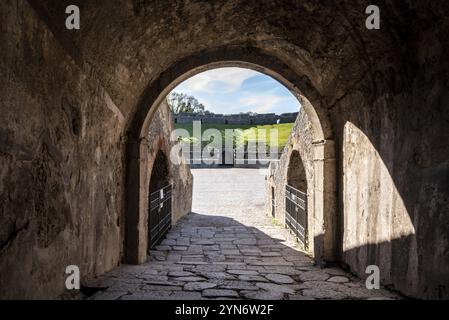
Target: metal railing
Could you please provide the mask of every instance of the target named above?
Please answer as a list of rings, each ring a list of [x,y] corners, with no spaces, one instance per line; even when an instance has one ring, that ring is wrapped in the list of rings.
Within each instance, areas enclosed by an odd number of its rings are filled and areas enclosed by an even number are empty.
[[[303,244],[307,249],[307,231],[308,216],[307,209],[307,194],[289,185],[286,185],[285,202],[285,221],[286,227],[290,229],[295,235]]]
[[[222,148],[224,149],[207,150],[203,153],[202,149],[197,151],[191,150],[183,154],[187,164],[193,165],[223,165],[234,166],[239,165],[260,166],[268,166],[270,162],[278,162],[283,152],[279,152],[274,154],[266,153],[262,153],[255,151],[240,150],[233,148]]]
[[[171,226],[172,209],[172,205],[171,201],[172,197],[172,185],[170,184],[156,191],[152,192],[149,196],[149,217],[148,215],[149,248],[151,248],[158,244],[164,235],[167,233]]]

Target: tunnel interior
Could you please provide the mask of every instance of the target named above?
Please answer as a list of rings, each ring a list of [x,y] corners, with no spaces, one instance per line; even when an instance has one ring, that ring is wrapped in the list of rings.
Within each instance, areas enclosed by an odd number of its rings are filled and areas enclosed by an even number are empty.
[[[146,260],[146,200],[151,187],[146,176],[148,146],[156,139],[148,139],[148,127],[157,107],[177,83],[200,71],[219,66],[248,66],[271,75],[285,84],[300,100],[310,120],[310,134],[303,135],[311,155],[302,158],[306,172],[314,172],[308,188],[313,190],[313,233],[316,246],[327,260],[346,264],[357,276],[364,278],[367,265],[379,266],[383,283],[410,297],[434,299],[449,298],[449,187],[449,125],[447,107],[449,103],[449,2],[416,1],[412,2],[380,1],[381,29],[372,31],[365,26],[367,2],[359,0],[347,4],[310,1],[264,1],[220,0],[212,2],[198,0],[161,2],[122,0],[111,2],[70,1],[81,8],[82,22],[79,31],[65,29],[65,8],[69,1],[21,0],[0,2],[0,18],[3,49],[0,53],[1,88],[0,147],[0,298],[54,298],[64,291],[64,271],[67,265],[77,264],[84,275],[97,276],[109,271],[122,262],[137,264]]]

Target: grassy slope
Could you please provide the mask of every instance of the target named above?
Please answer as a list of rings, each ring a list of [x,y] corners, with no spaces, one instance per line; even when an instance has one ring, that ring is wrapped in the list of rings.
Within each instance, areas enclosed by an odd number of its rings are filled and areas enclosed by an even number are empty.
[[[257,140],[257,132],[262,129],[266,136],[267,144],[274,148],[276,146],[280,149],[284,147],[288,139],[294,124],[292,123],[288,123],[284,124],[264,125],[235,125],[213,124],[202,124],[201,129],[202,133],[208,129],[215,129],[219,130],[224,140],[226,129],[234,130],[236,141],[238,145],[242,144],[246,141],[251,141]],[[175,124],[175,128],[180,129],[184,129],[188,131],[191,137],[193,135],[193,131],[192,124]],[[271,142],[270,135],[270,129],[274,129],[278,131],[278,139]]]

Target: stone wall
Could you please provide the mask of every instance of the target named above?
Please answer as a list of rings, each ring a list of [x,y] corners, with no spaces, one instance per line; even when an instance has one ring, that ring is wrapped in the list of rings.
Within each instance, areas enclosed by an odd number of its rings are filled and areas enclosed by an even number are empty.
[[[129,174],[130,163],[141,160],[133,147],[138,144],[143,123],[158,101],[183,80],[201,70],[222,66],[243,66],[267,73],[283,83],[299,97],[307,97],[311,105],[302,104],[314,128],[314,143],[321,143],[331,156],[326,158],[315,156],[315,163],[335,161],[338,171],[323,165],[324,173],[338,178],[338,213],[325,227],[338,229],[334,255],[364,277],[365,266],[372,264],[380,265],[383,282],[410,296],[424,298],[449,298],[449,211],[449,118],[449,44],[449,1],[380,1],[382,23],[380,31],[367,30],[365,26],[367,1],[361,0],[334,3],[311,1],[151,1],[5,0],[0,3],[1,44],[0,61],[0,126],[1,130],[0,151],[0,295],[14,297],[52,297],[63,290],[64,270],[67,264],[79,264],[83,274],[101,273],[118,264],[123,254],[123,223],[134,207],[124,200],[124,185],[138,185],[136,175]],[[82,12],[82,28],[77,31],[64,29],[65,7],[69,4],[79,4]]]
[[[123,210],[124,178],[124,139],[125,118],[108,94],[94,73],[82,70],[68,54],[26,1],[8,1],[0,3],[1,42],[4,49],[0,51],[0,162],[0,298],[53,298],[65,291],[65,270],[68,265],[80,266],[81,279],[101,274],[112,269],[124,260],[125,219]],[[171,166],[174,185],[173,223],[183,215],[190,211],[192,179],[188,166]],[[147,138],[152,143],[162,137],[168,140],[173,125],[166,105],[155,112],[152,131]],[[154,149],[152,144],[147,153],[154,154]]]
[[[171,132],[174,130],[174,125],[172,115],[165,100],[155,113],[153,117],[149,128],[148,139],[149,142],[148,147],[148,169],[147,184],[151,183],[150,178],[154,160],[158,151],[162,150],[167,158],[169,171],[169,180],[173,187],[173,191],[172,196],[173,200],[172,207],[172,223],[174,224],[178,219],[191,212],[192,202],[192,198],[193,178],[188,165],[175,153],[171,154],[172,147],[176,143],[170,139]],[[176,162],[171,161],[171,157],[176,157]]]
[[[24,1],[1,1],[0,6],[1,42],[3,48],[0,52],[0,131],[0,298],[43,298],[54,297],[63,292],[65,284],[65,268],[69,265],[79,265],[82,276],[101,274],[118,265],[121,261],[123,245],[123,155],[122,130],[124,126],[124,119],[94,75],[84,73],[65,52],[32,8]]]
[[[184,113],[180,113],[176,114],[173,114],[173,116],[175,123],[184,124],[191,123],[194,121],[199,121],[205,124],[218,124],[241,125],[266,125],[280,123],[293,123],[297,117],[298,113],[285,113],[278,115],[273,113],[252,115],[246,114],[230,114],[226,115],[220,114],[206,114]]]
[[[294,151],[299,152],[304,169],[307,183],[307,189],[302,191],[307,192],[308,210],[309,213],[308,220],[309,229],[308,234],[308,247],[304,248],[312,255],[314,255],[314,237],[315,233],[314,228],[317,224],[314,220],[313,212],[314,204],[314,170],[313,163],[314,159],[313,134],[311,124],[305,112],[301,109],[296,120],[288,141],[278,162],[271,162],[268,171],[266,187],[266,196],[265,211],[267,215],[272,216],[281,224],[285,224],[285,189],[289,179],[289,168],[299,170],[302,168],[291,168],[291,158]]]

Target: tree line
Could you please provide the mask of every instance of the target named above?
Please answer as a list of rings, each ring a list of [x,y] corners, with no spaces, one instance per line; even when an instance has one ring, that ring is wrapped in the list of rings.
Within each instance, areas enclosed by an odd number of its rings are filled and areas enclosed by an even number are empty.
[[[167,102],[172,112],[176,113],[175,114],[187,112],[188,113],[207,113],[203,104],[198,101],[195,97],[182,93],[172,91],[167,97]]]

